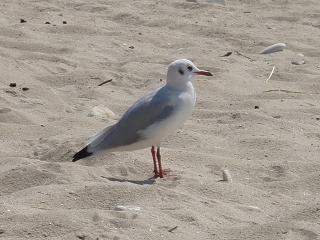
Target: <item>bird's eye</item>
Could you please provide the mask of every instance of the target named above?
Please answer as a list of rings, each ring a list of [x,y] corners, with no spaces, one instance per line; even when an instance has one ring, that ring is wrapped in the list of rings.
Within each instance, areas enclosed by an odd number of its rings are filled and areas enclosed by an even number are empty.
[[[193,70],[192,66],[188,66],[187,69],[191,72]]]
[[[181,69],[178,70],[181,75],[184,75],[184,71]]]

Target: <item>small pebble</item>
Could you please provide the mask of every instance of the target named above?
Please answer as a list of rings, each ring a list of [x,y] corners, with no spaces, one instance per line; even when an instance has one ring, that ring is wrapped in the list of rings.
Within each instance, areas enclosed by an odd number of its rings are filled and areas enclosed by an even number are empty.
[[[138,35],[142,35],[141,31],[140,33],[139,31]]]
[[[259,109],[259,106],[255,105],[257,106],[254,106],[255,109]]]
[[[22,90],[24,91],[28,91],[30,89],[27,87],[23,87]]]
[[[67,21],[64,21],[61,23],[66,24],[67,24]]]
[[[317,117],[316,120],[320,120],[320,117]]]
[[[16,87],[16,83],[10,83],[9,86],[12,87]]]
[[[134,49],[134,46],[129,46],[130,49]]]
[[[28,22],[26,20],[22,19],[20,19],[20,23],[23,23]]]
[[[302,59],[293,59],[295,60],[291,60],[291,64],[296,65],[301,65],[305,64],[305,61]]]
[[[230,51],[225,54],[220,57],[226,57],[231,55],[232,53],[232,51]]]
[[[222,175],[223,181],[230,182],[232,182],[232,178],[230,173],[228,169],[224,169],[223,171],[222,169]]]
[[[52,24],[50,22],[46,21],[45,24]]]
[[[87,235],[81,234],[77,234],[76,236],[78,239],[85,240],[87,237]]]

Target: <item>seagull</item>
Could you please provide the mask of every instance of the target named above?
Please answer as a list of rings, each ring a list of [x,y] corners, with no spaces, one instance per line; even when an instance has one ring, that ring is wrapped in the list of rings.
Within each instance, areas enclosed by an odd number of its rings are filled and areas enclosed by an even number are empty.
[[[116,124],[106,127],[91,138],[85,147],[73,156],[73,162],[100,152],[132,151],[151,147],[151,151],[154,168],[154,176],[162,178],[168,174],[169,170],[163,170],[161,162],[160,145],[161,141],[177,129],[190,117],[194,108],[196,100],[196,94],[192,82],[195,75],[213,76],[210,72],[198,69],[190,60],[184,59],[180,59],[171,63],[168,68],[166,84],[158,89],[141,98],[130,107],[124,114]]]

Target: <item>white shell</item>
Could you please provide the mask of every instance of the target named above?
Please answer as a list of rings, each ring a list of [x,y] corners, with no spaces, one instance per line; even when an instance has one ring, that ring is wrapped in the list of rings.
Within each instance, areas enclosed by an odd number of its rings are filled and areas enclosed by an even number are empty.
[[[141,209],[140,207],[136,206],[129,206],[117,205],[115,208],[116,211],[127,211],[125,210],[130,211],[140,211]]]
[[[286,44],[284,43],[277,43],[275,44],[274,44],[270,46],[267,47],[260,52],[260,54],[268,54],[280,51],[283,51],[284,48],[286,48]]]
[[[105,118],[114,118],[115,116],[115,114],[108,108],[100,105],[98,106],[93,107],[89,113],[88,112],[88,117],[93,117],[93,116]]]

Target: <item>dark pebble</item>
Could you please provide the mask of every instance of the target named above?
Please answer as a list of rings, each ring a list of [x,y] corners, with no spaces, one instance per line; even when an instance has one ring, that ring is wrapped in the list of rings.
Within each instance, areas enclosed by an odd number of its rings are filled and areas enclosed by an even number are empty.
[[[320,117],[317,117],[316,120],[320,120]]]
[[[257,106],[254,106],[255,109],[259,109],[259,106],[255,105]]]
[[[45,24],[52,24],[50,22],[46,21]]]
[[[142,35],[142,33],[140,32],[137,34]]]
[[[20,23],[23,23],[28,22],[26,20],[22,19],[20,19]]]
[[[30,89],[27,87],[23,87],[22,90],[24,91],[28,91]]]
[[[10,83],[9,86],[12,87],[16,87],[17,84],[15,83]]]
[[[61,23],[66,24],[67,24],[67,21],[64,21]]]
[[[134,46],[131,46],[128,48],[133,49],[134,49]]]
[[[0,234],[6,233],[5,232],[5,230],[1,229],[0,230]]]
[[[230,51],[225,54],[220,57],[226,57],[231,55],[232,53],[232,51]]]

